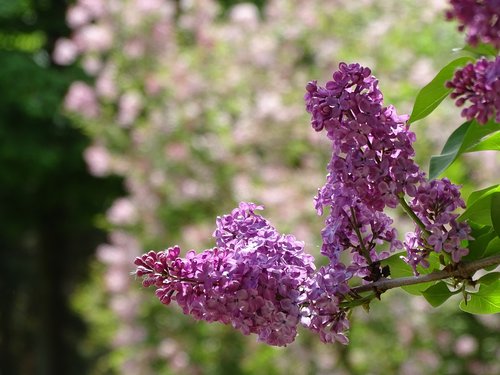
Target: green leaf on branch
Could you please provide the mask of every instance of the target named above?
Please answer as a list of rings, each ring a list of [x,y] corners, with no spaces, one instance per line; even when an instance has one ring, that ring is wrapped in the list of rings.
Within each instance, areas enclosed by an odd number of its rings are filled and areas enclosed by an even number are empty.
[[[500,272],[492,272],[483,276],[479,279],[476,282],[476,283],[486,285],[490,285],[496,282],[500,279]]]
[[[399,252],[386,259],[381,262],[383,266],[388,265],[390,268],[390,275],[392,279],[415,276],[411,267],[400,258],[406,254],[406,252]],[[436,283],[435,281],[407,286],[402,286],[402,289],[410,294],[417,295],[422,295],[423,291]],[[417,269],[420,274],[427,274],[439,268],[439,258],[436,253],[432,253],[428,258],[430,265],[427,269],[418,265]]]
[[[474,47],[469,45],[467,45],[462,48],[456,51],[460,50],[472,53],[473,54],[477,57],[485,56],[489,56],[493,57],[497,55],[497,53],[496,49],[492,46],[488,44],[479,43],[478,45]]]
[[[500,253],[500,239],[499,237],[495,237],[487,246],[482,255],[482,258],[484,258],[492,256],[497,254]]]
[[[473,204],[491,194],[493,194],[496,192],[500,192],[500,184],[496,184],[498,185],[493,185],[488,187],[471,193],[468,199],[467,200],[467,205],[469,206]]]
[[[500,142],[500,125],[491,119],[486,125],[479,125],[475,120],[465,122],[450,135],[440,155],[432,156],[430,163],[429,175],[429,179],[433,179],[438,177],[442,173],[463,153],[469,152],[489,150],[496,150]],[[493,135],[487,136],[493,133]]]
[[[500,151],[500,131],[499,131],[487,137],[475,145],[468,149],[467,150],[466,152],[489,151],[487,150]],[[498,128],[499,130],[500,128],[500,124],[497,124]]]
[[[467,202],[467,208],[458,219],[459,221],[469,220],[481,225],[493,226],[492,219],[492,199],[493,195],[500,193],[500,185],[493,185],[493,186],[471,193]]]
[[[443,149],[440,155],[436,155],[431,157],[430,163],[429,174],[429,179],[433,179],[440,175],[444,171],[450,166],[457,157],[468,129],[472,122],[470,121],[464,123],[452,133],[445,144]]]
[[[500,237],[500,192],[496,192],[491,195],[491,203],[490,210],[492,225],[498,237]]]
[[[444,86],[446,82],[452,79],[453,76],[456,69],[465,65],[474,59],[470,57],[461,57],[452,61],[441,70],[431,82],[421,89],[416,98],[415,102],[409,121],[411,123],[426,117],[445,99],[452,90]]]
[[[479,227],[471,224],[472,230],[471,235],[474,239],[469,242],[469,254],[462,259],[465,261],[470,261],[479,259],[483,258],[489,244],[492,240],[496,238],[496,233],[491,226],[485,226]]]
[[[467,302],[463,301],[460,303],[460,307],[463,311],[475,314],[494,314],[500,312],[500,281],[497,276],[495,280],[487,280],[487,283],[482,283],[477,293],[469,293],[469,298]]]
[[[453,295],[461,291],[451,292],[445,282],[441,281],[431,286],[423,291],[422,294],[425,298],[433,307],[437,307],[444,303],[445,301]]]

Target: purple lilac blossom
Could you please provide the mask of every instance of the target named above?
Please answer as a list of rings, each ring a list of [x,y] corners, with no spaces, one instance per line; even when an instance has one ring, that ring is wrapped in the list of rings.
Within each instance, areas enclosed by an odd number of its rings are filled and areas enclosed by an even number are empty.
[[[217,227],[214,233],[218,247],[198,253],[190,250],[183,259],[179,256],[181,251],[177,246],[161,252],[150,252],[136,259],[136,276],[144,277],[143,286],[156,286],[156,295],[166,306],[174,299],[184,312],[200,320],[230,324],[245,334],[256,333],[260,340],[272,345],[283,346],[292,342],[296,337],[298,324],[304,319],[314,320],[308,327],[320,333],[330,341],[334,339],[346,343],[344,332],[348,325],[344,322],[335,324],[326,321],[323,328],[310,315],[319,309],[311,298],[317,296],[330,301],[330,309],[338,323],[343,312],[338,305],[339,297],[334,295],[339,287],[322,286],[323,294],[317,292],[318,288],[312,280],[316,280],[314,258],[303,250],[304,244],[291,235],[280,234],[268,221],[254,212],[263,208],[251,203],[242,203],[230,214],[217,218]],[[305,305],[314,307],[304,310]],[[346,285],[340,289],[345,292]]]
[[[423,178],[423,174],[413,160],[414,151],[412,147],[415,136],[408,128],[407,121],[408,116],[398,116],[394,107],[383,107],[383,96],[378,87],[378,82],[369,69],[356,64],[341,63],[338,70],[333,75],[333,80],[328,82],[325,87],[318,86],[316,81],[309,82],[306,88],[306,109],[312,116],[312,127],[317,131],[326,130],[328,138],[332,140],[332,158],[328,166],[327,182],[319,191],[315,199],[317,212],[322,215],[324,206],[330,206],[330,213],[326,221],[326,226],[322,232],[323,242],[322,253],[327,256],[334,265],[338,264],[341,251],[349,249],[353,254],[353,263],[349,268],[356,276],[367,277],[369,265],[386,257],[389,252],[379,253],[375,252],[375,246],[388,241],[390,251],[402,248],[402,244],[397,238],[397,232],[392,226],[392,220],[382,212],[387,207],[395,208],[399,201],[399,196],[404,194],[415,195],[417,185]]]
[[[416,138],[407,125],[408,116],[398,116],[392,106],[384,107],[382,94],[378,88],[378,82],[369,69],[356,64],[339,63],[339,71],[334,72],[333,79],[322,88],[314,80],[307,84],[305,98],[307,111],[311,114],[311,126],[317,131],[326,130],[328,138],[332,140],[332,157],[328,167],[327,181],[315,198],[315,204],[318,214],[322,214],[325,206],[330,208],[325,227],[322,231],[322,254],[328,256],[332,267],[342,267],[340,256],[343,251],[350,251],[353,261],[346,269],[349,275],[373,281],[384,274],[374,266],[391,252],[404,247],[392,225],[392,220],[383,212],[386,207],[395,208],[406,195],[413,199],[411,207],[428,228],[422,233],[418,226],[414,233],[407,234],[404,245],[409,255],[404,259],[416,270],[416,265],[428,266],[427,258],[430,251],[444,251],[450,254],[455,263],[468,251],[461,247],[461,241],[470,238],[468,224],[455,222],[457,215],[452,213],[457,207],[463,207],[458,188],[445,179],[426,183],[425,174],[413,160],[414,152],[412,145]],[[375,248],[384,243],[388,244],[388,251],[378,253]]]
[[[408,251],[407,263],[411,265],[417,275],[416,267],[419,263],[428,268],[428,263],[425,259],[431,251],[438,253],[443,251],[451,256],[452,261],[456,263],[464,256],[468,254],[468,249],[461,245],[463,241],[473,239],[470,235],[471,230],[468,224],[463,222],[457,222],[458,214],[453,212],[458,208],[465,208],[465,204],[460,195],[459,187],[451,183],[448,179],[434,180],[422,183],[418,188],[416,195],[409,205],[425,227],[425,231],[422,227],[407,236],[405,244]]]
[[[495,48],[500,48],[500,0],[449,0],[452,8],[445,13],[448,20],[455,19],[459,22],[458,30],[462,31],[466,30],[467,38],[467,42],[474,46],[481,42],[492,44]]]
[[[478,123],[484,124],[491,118],[495,118],[496,122],[500,122],[500,57],[497,56],[495,60],[480,59],[474,64],[470,63],[463,68],[456,71],[452,80],[447,83],[447,87],[452,89],[451,98],[456,99],[456,105],[460,107],[466,103],[470,105],[464,108],[461,114],[468,120],[477,119]]]
[[[347,318],[347,311],[339,307],[341,302],[350,289],[347,283],[352,275],[343,264],[339,263],[335,265],[331,264],[325,267],[320,268],[309,281],[306,288],[307,294],[307,303],[302,310],[302,316],[301,323],[306,327],[319,334],[321,342],[330,343],[336,341],[344,344],[348,344],[348,339],[345,333],[349,328],[349,322]]]

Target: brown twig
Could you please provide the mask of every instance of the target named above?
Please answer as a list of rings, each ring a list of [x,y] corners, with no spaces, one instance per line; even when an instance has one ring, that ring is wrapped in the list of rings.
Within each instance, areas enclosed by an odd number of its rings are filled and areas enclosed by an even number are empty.
[[[427,282],[440,280],[453,277],[463,279],[471,278],[476,271],[492,266],[499,265],[500,263],[500,254],[489,257],[469,262],[463,263],[459,263],[454,267],[447,268],[424,275],[391,279],[384,279],[371,283],[351,288],[352,291],[358,293],[369,291],[375,291],[379,293],[383,293],[387,290],[399,287],[418,284]]]

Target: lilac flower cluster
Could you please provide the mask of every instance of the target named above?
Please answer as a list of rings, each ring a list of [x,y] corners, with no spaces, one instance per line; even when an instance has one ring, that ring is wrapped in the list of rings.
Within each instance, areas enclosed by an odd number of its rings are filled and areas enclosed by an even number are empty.
[[[500,122],[500,57],[497,56],[495,60],[480,59],[474,64],[470,63],[463,68],[456,71],[453,79],[447,83],[447,87],[452,89],[451,98],[456,99],[456,106],[463,106],[467,101],[470,105],[462,110],[462,116],[469,120],[476,118],[479,124],[484,124],[491,118],[495,117],[496,122]]]
[[[393,208],[400,203],[406,206],[405,195],[413,199],[410,209],[429,227],[426,231],[439,237],[446,251],[452,255],[453,261],[458,262],[465,252],[460,246],[461,241],[468,238],[468,226],[455,221],[457,215],[451,213],[455,208],[464,206],[457,188],[447,180],[426,182],[425,175],[413,160],[415,135],[408,129],[407,116],[398,116],[392,106],[384,107],[382,94],[378,88],[378,82],[369,69],[356,64],[341,63],[330,81],[323,87],[318,86],[316,81],[308,82],[305,95],[306,109],[311,115],[311,125],[317,131],[326,130],[328,138],[332,139],[332,157],[328,167],[327,182],[319,190],[315,202],[318,213],[322,215],[324,206],[329,206],[330,210],[322,234],[322,254],[329,257],[331,265],[352,276],[358,276],[370,282],[383,276],[379,261],[388,256],[388,252],[376,252],[376,246],[387,242],[389,251],[402,248],[403,244],[398,240],[396,231],[392,226],[392,220],[383,212],[386,207]],[[427,241],[428,233],[424,236],[417,227],[416,232],[408,236],[405,246],[409,254],[406,261],[415,268],[417,264],[426,265],[427,250],[441,251],[436,242],[434,249]],[[340,256],[343,251],[350,251],[353,263],[346,267],[342,267]],[[431,236],[430,242],[438,240]]]
[[[301,320],[301,304],[305,301],[307,283],[314,271],[314,258],[303,251],[303,243],[296,240],[294,236],[279,234],[266,219],[254,212],[262,207],[249,203],[243,203],[230,214],[217,218],[217,228],[214,234],[218,247],[198,254],[190,250],[184,258],[179,257],[180,251],[179,247],[174,247],[158,253],[150,252],[136,259],[137,270],[135,275],[145,278],[143,282],[145,286],[157,286],[156,294],[162,303],[168,304],[175,299],[185,314],[189,314],[198,319],[212,322],[216,321],[231,325],[245,334],[256,333],[260,340],[272,345],[282,346],[291,343],[297,334],[297,326]]]
[[[481,42],[493,44],[496,48],[500,48],[500,2],[497,0],[449,0],[452,8],[445,13],[448,20],[455,19],[459,21],[459,31],[463,31],[467,28],[467,42],[474,46]]]
[[[434,180],[422,183],[418,188],[415,198],[410,202],[410,206],[420,220],[424,228],[418,228],[416,232],[407,234],[405,243],[408,253],[406,260],[412,267],[417,275],[416,265],[421,264],[428,267],[427,256],[432,251],[439,253],[443,250],[446,253],[450,254],[453,262],[459,262],[462,256],[468,255],[468,249],[462,246],[462,241],[471,239],[470,232],[471,230],[467,223],[455,221],[459,215],[453,212],[460,207],[465,209],[465,203],[461,198],[458,186],[452,184],[447,178],[440,180]]]
[[[346,333],[349,328],[349,322],[346,309],[340,308],[340,303],[349,292],[348,280],[352,277],[352,273],[348,271],[343,264],[337,263],[320,268],[308,282],[306,288],[307,297],[302,312],[302,316],[301,323],[306,327],[314,332],[319,333],[321,342],[330,343],[335,341],[344,344],[348,344],[348,339]]]
[[[399,248],[403,245],[397,238],[397,232],[392,226],[392,220],[382,212],[385,207],[397,207],[400,195],[406,194],[414,197],[416,190],[416,184],[423,179],[423,174],[412,159],[414,152],[412,145],[415,137],[406,124],[407,116],[398,116],[393,106],[383,107],[383,96],[378,87],[378,82],[371,74],[370,69],[354,64],[349,65],[341,63],[338,70],[333,75],[333,80],[328,82],[324,88],[317,85],[315,81],[309,83],[306,88],[306,109],[312,116],[312,127],[317,131],[325,129],[333,144],[332,158],[328,166],[327,182],[318,192],[316,199],[316,209],[320,215],[326,205],[330,207],[330,214],[326,221],[326,226],[322,232],[323,242],[322,253],[328,256],[333,264],[338,265],[341,251],[350,249],[353,254],[353,263],[348,270],[361,277],[370,277],[370,264],[386,257],[387,253],[378,254],[375,250],[375,246],[383,242],[389,242],[391,251]]]

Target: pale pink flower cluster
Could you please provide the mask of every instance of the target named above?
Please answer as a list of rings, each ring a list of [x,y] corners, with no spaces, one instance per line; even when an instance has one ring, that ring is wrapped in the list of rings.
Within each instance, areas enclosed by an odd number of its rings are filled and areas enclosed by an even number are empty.
[[[117,317],[123,323],[119,328],[116,334],[113,344],[117,347],[121,347],[125,345],[134,345],[141,342],[144,338],[146,333],[144,329],[134,323],[138,317],[139,311],[139,303],[141,300],[139,294],[129,293],[131,279],[126,275],[129,271],[128,262],[129,257],[137,256],[140,251],[140,246],[137,240],[125,232],[117,231],[110,236],[110,244],[103,244],[97,250],[97,256],[100,261],[106,265],[108,269],[105,275],[104,282],[107,291],[111,294],[110,301],[110,308]]]

